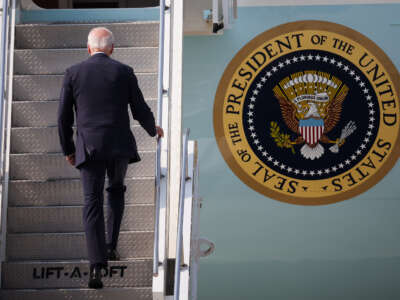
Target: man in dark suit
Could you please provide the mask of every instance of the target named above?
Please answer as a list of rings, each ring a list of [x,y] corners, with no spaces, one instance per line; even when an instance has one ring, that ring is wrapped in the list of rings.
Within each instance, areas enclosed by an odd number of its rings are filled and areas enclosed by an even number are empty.
[[[133,116],[147,132],[151,136],[163,137],[163,131],[160,127],[156,126],[153,114],[145,101],[132,68],[110,58],[114,47],[112,34],[107,28],[99,27],[91,30],[88,37],[88,51],[91,56],[85,61],[68,68],[65,73],[58,114],[58,126],[61,145],[66,159],[71,165],[75,165],[80,171],[84,194],[83,220],[86,236],[87,247],[90,266],[89,288],[102,288],[101,269],[107,266],[107,261],[118,259],[116,250],[119,232],[124,208],[124,195],[126,188],[124,180],[128,164],[140,161],[135,139],[130,129],[128,110],[129,105]],[[106,173],[109,179],[109,184],[107,188],[109,213],[107,222],[108,239],[106,243],[103,204],[103,192]],[[76,114],[76,123],[77,129],[76,148],[73,139],[74,109]]]

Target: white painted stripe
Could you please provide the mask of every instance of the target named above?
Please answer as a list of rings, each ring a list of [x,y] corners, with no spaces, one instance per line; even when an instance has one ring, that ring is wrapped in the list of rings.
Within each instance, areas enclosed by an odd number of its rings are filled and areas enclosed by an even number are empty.
[[[327,0],[238,0],[238,6],[292,6],[315,5],[333,5],[356,4],[375,4],[396,3],[400,3],[400,0],[335,0],[331,1]]]
[[[318,140],[317,138],[318,142],[321,137],[322,133],[322,128],[320,127],[318,127]]]
[[[315,144],[317,142],[318,138],[318,125],[317,127],[313,127],[314,134],[313,135],[313,144]]]

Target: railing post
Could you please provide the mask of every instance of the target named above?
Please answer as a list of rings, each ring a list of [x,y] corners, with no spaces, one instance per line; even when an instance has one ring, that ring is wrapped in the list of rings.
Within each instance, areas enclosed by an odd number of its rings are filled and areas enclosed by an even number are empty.
[[[6,75],[7,44],[8,24],[8,14],[9,8],[8,4],[9,0],[3,0],[2,12],[1,45],[1,65],[0,70],[1,74],[0,89],[0,146],[1,150],[0,159],[0,178],[1,182],[0,199],[0,282],[1,280],[1,265],[5,258],[6,243],[5,239],[6,235],[6,229],[7,199],[4,192],[5,190],[4,182],[5,178],[4,173],[5,152],[4,143],[4,125],[5,121],[3,118],[4,113],[5,97]]]
[[[182,249],[183,227],[184,201],[185,197],[186,174],[188,155],[188,138],[190,130],[187,128],[183,137],[182,163],[181,177],[180,186],[179,211],[178,220],[178,230],[176,244],[176,250],[177,248],[176,255],[175,270],[174,293],[174,300],[179,300],[180,284],[180,275],[181,267]]]
[[[7,24],[8,18],[8,0],[3,0],[2,15],[1,49],[1,65],[0,72],[1,72],[0,93],[0,145],[2,145],[4,136],[3,133],[4,128],[3,127],[3,111],[5,95],[6,72],[7,42],[7,36],[8,28]],[[1,178],[3,178],[3,174],[1,174]]]

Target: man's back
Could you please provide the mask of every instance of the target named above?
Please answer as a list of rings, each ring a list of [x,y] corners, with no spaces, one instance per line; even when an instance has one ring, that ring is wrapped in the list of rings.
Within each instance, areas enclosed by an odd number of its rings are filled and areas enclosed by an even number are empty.
[[[131,163],[140,160],[137,151],[135,140],[130,129],[128,110],[129,104],[134,118],[138,120],[148,133],[152,136],[156,134],[153,114],[145,102],[142,94],[138,86],[136,77],[133,72],[132,68],[110,58],[105,53],[97,53],[85,61],[71,67],[66,71],[61,98],[59,114],[59,124],[61,143],[66,155],[74,152],[71,133],[68,129],[73,121],[73,106],[76,111],[77,138],[76,143],[76,166],[80,165],[89,159],[107,159],[119,157],[128,157]]]
[[[74,98],[76,100],[77,114],[77,125],[79,129],[111,129],[116,128],[121,129],[129,127],[128,106],[128,99],[132,98],[130,94],[130,80],[129,67],[109,58],[104,54],[99,53],[91,57],[87,60],[70,68],[68,71],[72,77]]]

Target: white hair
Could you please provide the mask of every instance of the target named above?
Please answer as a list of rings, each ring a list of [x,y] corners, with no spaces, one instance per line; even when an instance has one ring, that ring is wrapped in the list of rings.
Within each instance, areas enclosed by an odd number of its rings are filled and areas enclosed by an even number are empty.
[[[109,49],[113,45],[114,41],[113,33],[108,29],[104,27],[97,27],[92,29],[89,33],[88,38],[88,44],[91,48],[101,50]],[[100,37],[95,33],[100,30],[104,30],[109,34]]]

